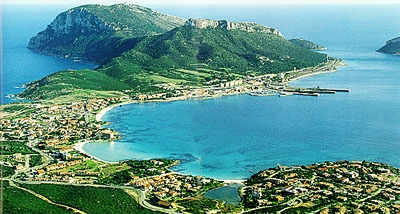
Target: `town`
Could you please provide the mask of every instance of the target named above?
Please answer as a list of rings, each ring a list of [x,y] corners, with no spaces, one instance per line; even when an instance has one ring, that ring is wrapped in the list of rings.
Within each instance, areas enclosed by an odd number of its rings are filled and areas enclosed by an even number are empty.
[[[295,70],[288,72],[239,79],[220,81],[216,84],[199,88],[166,84],[159,86],[172,93],[104,98],[97,98],[67,102],[57,102],[47,101],[9,104],[1,106],[0,125],[1,154],[0,159],[4,179],[14,185],[27,184],[81,185],[114,186],[125,188],[133,188],[139,196],[138,203],[147,209],[164,212],[174,211],[178,212],[192,209],[188,200],[203,200],[202,196],[209,190],[228,184],[214,179],[200,176],[184,175],[171,171],[170,167],[179,164],[179,160],[160,159],[156,160],[133,160],[110,163],[92,157],[84,152],[80,146],[95,141],[105,141],[112,142],[120,138],[119,132],[103,127],[107,124],[101,121],[101,111],[132,102],[157,101],[168,101],[190,99],[202,99],[227,95],[246,93],[253,96],[267,96],[272,94],[316,96],[338,92],[350,92],[346,89],[296,88],[287,85],[291,80],[320,73],[331,72],[340,64],[341,60],[333,60],[314,69]],[[228,211],[233,212],[280,212],[291,211],[328,213],[332,211],[344,213],[347,209],[359,212],[387,212],[400,210],[400,174],[399,169],[380,163],[342,161],[333,163],[329,162],[307,166],[279,167],[259,172],[252,176],[240,190],[242,208]],[[221,210],[224,204],[217,207],[210,207],[205,210]]]
[[[247,212],[255,211],[260,212],[284,213],[288,212],[315,213],[395,213],[400,211],[400,178],[399,169],[380,163],[374,163],[362,161],[339,161],[337,162],[328,162],[306,166],[301,166],[287,167],[278,165],[278,167],[271,169],[262,171],[254,175],[246,182],[246,186],[241,190],[244,206],[250,209],[244,210]]]

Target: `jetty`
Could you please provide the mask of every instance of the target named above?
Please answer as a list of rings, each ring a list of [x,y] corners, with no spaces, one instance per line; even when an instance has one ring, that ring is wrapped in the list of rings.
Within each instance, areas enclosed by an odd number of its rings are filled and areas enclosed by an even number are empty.
[[[332,89],[330,88],[328,89],[316,87],[317,88],[304,88],[290,87],[286,87],[280,90],[279,92],[280,96],[296,95],[307,96],[313,96],[318,97],[322,94],[335,94],[340,92],[342,93],[346,93],[350,92],[350,89]]]

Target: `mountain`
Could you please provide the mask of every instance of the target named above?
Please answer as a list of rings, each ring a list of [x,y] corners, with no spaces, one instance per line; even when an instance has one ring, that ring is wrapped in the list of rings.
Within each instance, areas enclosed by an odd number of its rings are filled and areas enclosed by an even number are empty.
[[[115,58],[98,70],[126,82],[133,76],[150,74],[175,79],[184,79],[186,78],[175,71],[181,69],[196,70],[204,68],[215,71],[225,71],[230,73],[244,75],[250,73],[256,74],[275,73],[292,70],[294,67],[301,68],[314,66],[326,60],[326,55],[316,53],[293,44],[285,39],[278,30],[253,23],[220,21],[201,19],[189,19],[182,27],[178,27],[166,33],[145,39],[138,43],[134,48]],[[213,78],[219,78],[218,74]]]
[[[142,7],[137,5],[121,4],[111,6],[93,5],[87,5],[74,8],[60,14],[55,19],[44,31],[40,32],[30,40],[28,48],[40,54],[79,58],[100,63],[119,55],[125,51],[131,49],[139,41],[144,37],[156,35],[164,33],[176,27],[184,25],[185,19],[160,13],[148,8]]]
[[[75,8],[61,14],[43,31],[30,40],[29,47],[35,51],[41,53],[55,55],[67,55],[71,57],[80,57],[87,60],[94,60],[100,63],[99,68],[94,71],[78,72],[61,72],[61,77],[55,76],[48,77],[30,84],[26,93],[21,94],[26,97],[53,97],[70,93],[86,91],[88,93],[95,91],[117,91],[127,93],[133,96],[145,93],[149,94],[163,92],[168,92],[159,84],[168,83],[183,86],[203,86],[250,76],[271,73],[279,73],[303,68],[316,66],[326,61],[326,55],[314,52],[286,40],[277,29],[250,22],[231,22],[226,20],[192,19],[187,20],[159,13],[147,8],[134,5],[119,4],[111,6],[88,5]],[[95,78],[96,74],[107,81],[101,81]],[[63,85],[58,79],[69,82]],[[113,84],[101,86],[108,81]],[[56,90],[50,93],[45,89]]]
[[[376,51],[383,53],[389,54],[400,55],[400,37],[399,37],[392,39],[386,42],[386,44],[378,50]]]
[[[299,39],[291,39],[288,41],[292,42],[292,43],[305,48],[311,50],[326,50],[327,48],[323,46],[319,45],[307,40],[301,38]]]

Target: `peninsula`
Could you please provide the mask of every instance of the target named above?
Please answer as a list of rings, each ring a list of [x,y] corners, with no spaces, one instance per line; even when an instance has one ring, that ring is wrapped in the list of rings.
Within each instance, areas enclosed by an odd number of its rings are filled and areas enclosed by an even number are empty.
[[[173,16],[165,15],[151,9],[129,4],[120,4],[111,6],[87,5],[71,9],[61,14],[44,30],[30,40],[28,48],[38,53],[98,62],[99,66],[96,70],[76,71],[71,70],[59,72],[29,84],[20,96],[29,99],[51,99],[69,96],[81,98],[120,96],[125,95],[133,99],[145,99],[177,97],[184,89],[199,89],[205,87],[213,88],[223,85],[229,85],[233,81],[240,82],[251,77],[264,76],[274,77],[279,74],[292,71],[302,71],[317,67],[334,68],[340,60],[329,57],[325,54],[317,53],[286,40],[280,31],[275,28],[249,22],[233,22],[225,20],[212,20],[199,18],[187,20]],[[117,14],[124,14],[123,18]]]

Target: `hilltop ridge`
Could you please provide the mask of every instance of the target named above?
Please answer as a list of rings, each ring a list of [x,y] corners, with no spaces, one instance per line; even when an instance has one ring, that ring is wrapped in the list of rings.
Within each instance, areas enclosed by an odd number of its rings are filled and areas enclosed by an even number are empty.
[[[278,30],[274,28],[270,28],[266,26],[262,25],[252,22],[233,22],[226,20],[215,20],[200,18],[191,18],[185,22],[184,26],[189,26],[201,29],[208,28],[219,28],[229,30],[240,30],[245,31],[250,33],[254,32],[267,33],[278,35],[278,36],[283,37],[282,33]]]

